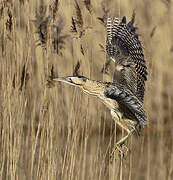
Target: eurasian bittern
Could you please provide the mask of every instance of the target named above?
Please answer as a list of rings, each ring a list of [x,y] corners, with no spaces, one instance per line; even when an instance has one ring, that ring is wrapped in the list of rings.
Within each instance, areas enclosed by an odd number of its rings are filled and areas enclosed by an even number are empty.
[[[141,44],[136,33],[136,29],[133,25],[134,21],[134,16],[128,24],[126,24],[126,19],[124,16],[121,23],[117,17],[112,21],[109,17],[107,20],[107,47],[106,45],[107,52],[110,57],[115,63],[115,70],[113,80],[113,82],[104,82],[92,80],[86,77],[82,76],[71,76],[60,78],[54,78],[53,81],[60,81],[79,87],[86,93],[94,96],[100,99],[110,110],[113,118],[117,124],[127,131],[127,135],[121,139],[116,143],[116,148],[123,154],[122,148],[121,148],[125,141],[133,131],[140,132],[141,127],[143,127],[146,123],[146,116],[142,106],[144,95],[145,86],[145,82],[147,75],[146,67],[143,53]]]

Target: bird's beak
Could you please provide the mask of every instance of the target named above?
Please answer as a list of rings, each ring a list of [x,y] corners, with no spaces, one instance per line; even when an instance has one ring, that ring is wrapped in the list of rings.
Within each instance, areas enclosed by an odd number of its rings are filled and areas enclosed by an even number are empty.
[[[51,79],[54,81],[58,81],[67,83],[71,85],[77,86],[81,86],[86,82],[82,80],[84,79],[74,76],[68,76],[66,77],[55,78]]]
[[[62,77],[58,78],[53,78],[53,81],[58,81],[68,83],[72,83],[72,81],[70,77]]]

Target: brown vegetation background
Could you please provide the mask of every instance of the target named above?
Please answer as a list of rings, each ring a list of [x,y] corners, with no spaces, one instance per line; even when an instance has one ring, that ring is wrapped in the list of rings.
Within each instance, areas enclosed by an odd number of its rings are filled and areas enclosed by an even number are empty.
[[[166,0],[154,1],[146,0],[142,1],[136,0],[129,1],[125,0],[47,0],[0,0],[0,7],[0,179],[44,179],[67,179],[94,180],[98,179],[151,180],[173,180],[173,174],[173,49],[173,16],[172,1]],[[80,63],[79,73],[96,80],[111,81],[115,65],[111,62],[105,74],[102,70],[106,62],[105,44],[106,38],[106,32],[102,19],[108,10],[110,15],[121,17],[125,15],[129,21],[135,9],[136,14],[136,23],[143,45],[149,73],[145,99],[145,107],[148,117],[148,124],[143,130],[141,138],[134,136],[128,140],[129,152],[125,159],[121,160],[116,155],[112,163],[106,162],[109,146],[113,141],[115,125],[107,108],[96,99],[83,94],[80,89],[57,82],[56,86],[47,82],[50,76],[63,76],[72,75],[78,62]],[[117,139],[123,134],[120,128],[116,127]]]

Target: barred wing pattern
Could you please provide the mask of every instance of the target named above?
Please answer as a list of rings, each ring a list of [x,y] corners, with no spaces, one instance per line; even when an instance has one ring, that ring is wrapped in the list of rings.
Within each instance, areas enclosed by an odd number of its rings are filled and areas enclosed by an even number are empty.
[[[145,111],[143,109],[141,101],[135,96],[134,95],[131,91],[125,88],[119,84],[114,84],[113,88],[112,86],[108,88],[104,91],[104,95],[109,98],[116,100],[122,109],[122,112],[123,110],[125,116],[127,116],[126,118],[130,118],[128,116],[131,115],[139,124],[139,125],[143,127],[146,123],[147,122],[146,117]]]
[[[120,22],[119,18],[114,18],[114,21],[110,18],[107,19],[107,44],[106,46],[107,52],[110,57],[113,61],[117,62],[123,59],[126,59],[132,63],[135,64],[135,71],[137,79],[136,81],[137,85],[136,96],[139,98],[141,102],[143,102],[144,96],[145,86],[145,82],[147,79],[147,69],[141,44],[136,33],[136,27],[133,26],[134,22],[134,16],[132,19],[127,25],[126,22],[126,16],[125,18],[124,16]]]

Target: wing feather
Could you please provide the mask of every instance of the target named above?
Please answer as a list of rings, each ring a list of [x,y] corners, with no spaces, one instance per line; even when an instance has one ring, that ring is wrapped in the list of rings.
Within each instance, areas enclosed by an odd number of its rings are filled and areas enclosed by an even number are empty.
[[[116,100],[121,106],[120,107],[122,108],[125,115],[129,115],[129,111],[131,114],[142,127],[146,124],[146,115],[144,110],[143,109],[142,104],[139,99],[135,96],[134,96],[132,92],[127,89],[124,88],[117,84],[116,83],[114,87],[107,88],[104,92],[105,96],[112,99]]]
[[[127,25],[126,22],[126,17],[123,17],[121,22],[118,18],[114,18],[113,22],[110,17],[109,19],[108,17],[107,24],[107,31],[108,35],[106,48],[107,52],[110,57],[116,64],[121,62],[122,59],[126,59],[131,62],[135,64],[135,71],[137,79],[136,81],[137,85],[136,95],[143,103],[145,87],[145,82],[147,79],[147,69],[142,47],[141,43],[138,38],[138,34],[136,32],[136,27],[133,26],[134,22],[134,15],[132,19]]]

